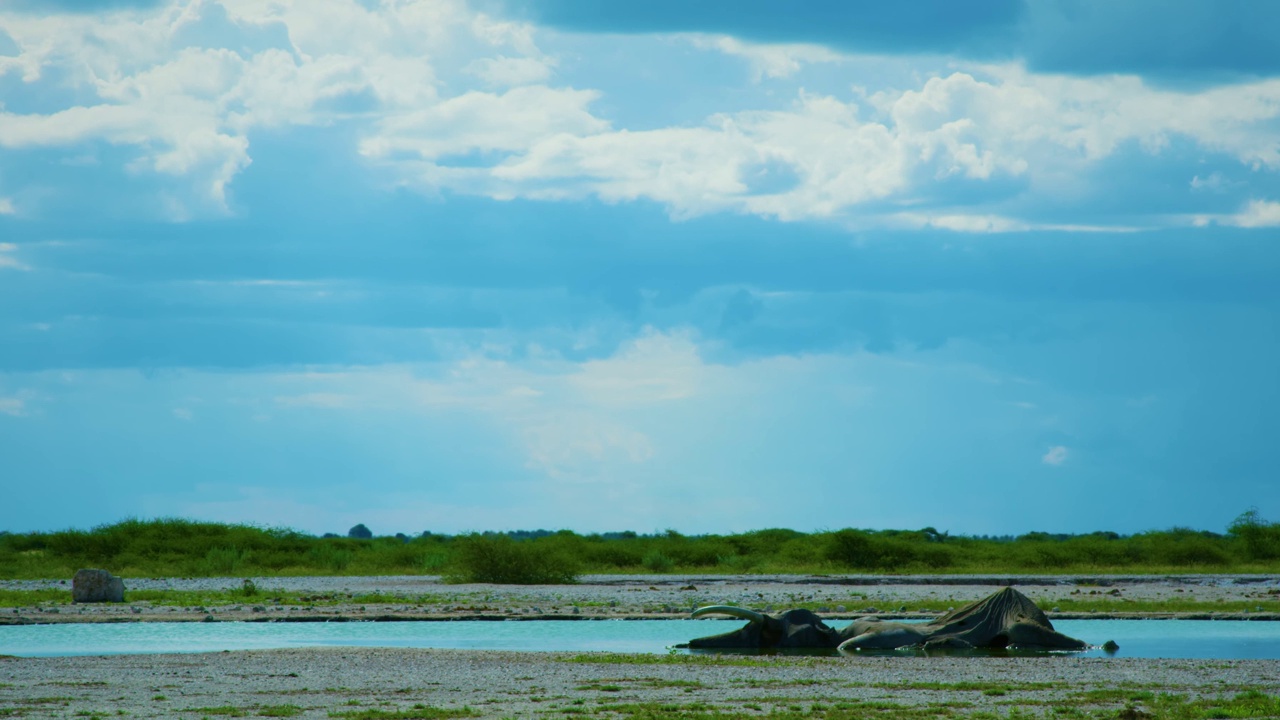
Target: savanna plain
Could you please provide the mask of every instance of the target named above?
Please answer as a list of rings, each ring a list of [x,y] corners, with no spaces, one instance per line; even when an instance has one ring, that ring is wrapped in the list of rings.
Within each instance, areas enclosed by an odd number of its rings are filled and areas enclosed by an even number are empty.
[[[808,534],[776,529],[735,535],[521,533],[321,538],[286,530],[168,520],[130,521],[86,531],[0,535],[0,623],[11,625],[58,622],[526,619],[680,618],[701,604],[737,604],[768,611],[806,606],[828,617],[928,617],[1013,583],[1053,617],[1175,617],[1272,619],[1280,617],[1280,526],[1247,511],[1222,533],[1176,529],[1126,536],[1106,533],[1066,536],[1038,533],[1012,538],[953,537],[935,530],[874,532],[850,529]],[[373,648],[318,648],[208,653],[0,659],[0,717],[324,717],[351,718],[543,717],[666,718],[1062,717],[1179,718],[1280,717],[1280,662],[1271,660],[1205,660],[1051,656],[928,657],[915,654],[839,657],[523,652]],[[125,603],[71,604],[70,576],[81,567],[102,567],[126,579]]]

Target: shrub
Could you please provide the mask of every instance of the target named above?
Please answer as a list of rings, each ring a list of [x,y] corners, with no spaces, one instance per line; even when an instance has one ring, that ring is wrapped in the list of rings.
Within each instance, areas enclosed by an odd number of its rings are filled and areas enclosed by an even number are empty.
[[[1271,523],[1262,518],[1257,508],[1252,508],[1237,517],[1229,527],[1228,531],[1231,536],[1243,542],[1245,556],[1253,560],[1271,560],[1280,558],[1280,523]]]
[[[829,534],[824,550],[824,557],[835,564],[853,568],[871,568],[875,566],[875,560],[871,539],[866,533],[851,529],[845,529]]]
[[[448,582],[474,582],[508,584],[569,584],[577,581],[578,569],[576,561],[555,547],[534,540],[516,541],[505,535],[470,534],[455,539],[454,565],[446,576]]]
[[[674,562],[671,558],[660,551],[656,550],[652,550],[645,554],[642,560],[642,565],[645,569],[655,573],[665,573],[671,571],[674,566]]]
[[[215,547],[208,550],[205,555],[203,567],[204,572],[211,575],[232,575],[236,573],[249,554],[236,548],[223,548]]]
[[[353,552],[329,540],[313,546],[307,554],[312,563],[335,573],[345,570],[351,562]]]

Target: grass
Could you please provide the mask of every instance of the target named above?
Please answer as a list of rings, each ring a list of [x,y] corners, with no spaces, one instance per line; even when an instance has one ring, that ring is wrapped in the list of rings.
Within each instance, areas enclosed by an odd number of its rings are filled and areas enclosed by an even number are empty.
[[[793,658],[779,658],[771,659],[752,656],[714,655],[694,655],[674,654],[660,655],[599,652],[601,653],[586,653],[565,657],[553,657],[552,661],[561,662],[591,664],[626,665],[703,665],[757,667],[771,667],[795,663]]]
[[[444,596],[439,594],[399,595],[376,593],[305,593],[259,590],[256,597],[247,600],[238,588],[224,591],[126,590],[126,603],[187,608],[207,607],[291,605],[320,607],[388,605],[430,607],[446,605],[467,612],[495,612],[499,609],[483,595]],[[1159,600],[1133,600],[1120,596],[1103,595],[1082,595],[1039,600],[1038,604],[1045,612],[1055,608],[1064,613],[1243,614],[1259,612],[1280,613],[1280,596],[1231,601],[1201,600],[1194,597],[1177,597]],[[906,607],[908,612],[937,614],[964,603],[953,599],[919,600],[896,599],[889,593],[872,600],[858,594],[845,599],[801,600],[786,603],[788,608],[827,609],[828,615],[836,604],[845,604],[849,609],[845,614],[859,614],[863,607],[874,604],[884,613],[898,607]],[[69,589],[8,590],[0,589],[0,608],[72,605]],[[580,607],[590,607],[594,603],[578,601]],[[512,600],[506,600],[503,607],[512,606]]]
[[[0,533],[0,579],[70,577],[80,567],[103,567],[122,577],[189,576],[261,577],[311,575],[441,574],[459,582],[568,583],[580,573],[908,573],[912,572],[1077,574],[1266,573],[1280,572],[1280,523],[1270,523],[1251,511],[1243,514],[1222,533],[1176,528],[1124,536],[1103,532],[1077,536],[1037,533],[1001,538],[954,536],[933,529],[876,531],[851,529],[810,533],[771,528],[733,535],[686,536],[674,531],[642,536],[633,532],[581,535],[569,531],[473,534],[453,537],[427,534],[419,537],[323,538],[287,529],[197,522],[179,519],[131,520],[87,530],[34,533]],[[251,583],[238,589],[244,601],[267,595]]]
[[[329,716],[333,718],[344,718],[348,720],[436,720],[440,719],[478,717],[479,713],[469,707],[457,708],[439,708],[418,704],[409,709],[397,710],[367,709],[338,712],[330,712]]]

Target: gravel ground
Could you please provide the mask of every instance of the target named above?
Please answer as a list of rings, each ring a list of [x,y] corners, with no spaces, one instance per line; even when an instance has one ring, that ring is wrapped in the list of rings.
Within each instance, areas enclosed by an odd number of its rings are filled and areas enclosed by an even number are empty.
[[[1117,658],[783,657],[592,656],[588,663],[567,654],[371,648],[324,648],[199,654],[0,659],[0,717],[91,717],[126,713],[131,717],[295,716],[300,717],[446,717],[431,709],[447,709],[488,718],[599,713],[622,718],[644,716],[642,703],[658,703],[692,712],[702,708],[753,715],[798,708],[811,713],[814,703],[890,704],[894,714],[952,715],[1019,710],[1043,715],[1069,708],[1113,715],[1136,702],[1141,719],[1142,692],[1174,692],[1192,697],[1230,695],[1245,688],[1280,693],[1280,661],[1212,661]],[[683,617],[693,606],[732,601],[760,608],[784,608],[799,602],[827,605],[832,617],[852,616],[874,607],[880,612],[924,600],[968,601],[988,595],[997,585],[1013,584],[1033,598],[1050,600],[1083,593],[1104,594],[1115,601],[1188,597],[1207,602],[1276,597],[1280,580],[1271,576],[1035,577],[588,576],[574,586],[446,585],[434,576],[255,578],[258,587],[314,595],[305,606],[249,605],[196,608],[153,607],[146,603],[12,608],[0,623],[232,619],[377,619],[562,616]],[[218,590],[240,587],[241,578],[185,579],[125,579],[128,589]],[[330,604],[334,595],[382,593],[396,598],[378,605]],[[70,588],[67,581],[0,581],[0,589]]]
[[[986,711],[1005,715],[1014,708],[1042,714],[1067,705],[1115,714],[1138,692],[1173,692],[1194,696],[1230,695],[1244,688],[1280,693],[1280,661],[1181,661],[1126,659],[861,657],[851,658],[694,658],[686,663],[668,656],[638,656],[649,664],[620,663],[617,656],[593,655],[599,662],[574,662],[568,654],[427,650],[334,648],[197,654],[0,660],[0,716],[42,718],[126,714],[134,718],[288,715],[312,719],[375,710],[364,717],[441,717],[427,708],[468,709],[478,717],[501,718],[600,712],[613,704],[659,703],[692,711],[702,707],[754,715],[787,708],[811,710],[813,703],[884,703],[965,714]],[[615,715],[633,718],[641,713],[615,706]],[[764,662],[759,667],[734,665],[745,660]]]
[[[701,605],[733,603],[764,610],[781,610],[804,602],[837,620],[874,612],[881,617],[914,617],[915,603],[941,601],[958,606],[990,594],[998,586],[1012,584],[1033,599],[1050,601],[1090,595],[1114,604],[1115,612],[1080,615],[1050,612],[1050,618],[1135,616],[1126,610],[1126,601],[1184,598],[1201,602],[1275,600],[1280,593],[1280,578],[1273,576],[891,576],[613,576],[585,576],[579,584],[550,586],[450,585],[435,576],[253,578],[260,591],[285,590],[311,598],[298,605],[275,604],[262,599],[246,599],[243,604],[204,608],[154,606],[143,601],[121,605],[48,605],[0,610],[0,623],[204,620],[209,617],[232,620],[535,618],[579,615],[590,617],[641,618],[685,617],[690,610]],[[126,578],[127,590],[211,591],[240,588],[243,578]],[[0,581],[0,589],[70,588],[69,580]],[[343,603],[344,597],[380,593],[393,599],[388,602]],[[1251,619],[1280,619],[1264,613],[1251,613]],[[1219,618],[1240,616],[1216,613]]]

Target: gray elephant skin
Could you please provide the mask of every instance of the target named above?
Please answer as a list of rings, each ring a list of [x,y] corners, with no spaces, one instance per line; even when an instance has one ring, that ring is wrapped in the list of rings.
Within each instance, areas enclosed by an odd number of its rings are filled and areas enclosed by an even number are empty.
[[[1067,650],[1083,650],[1089,647],[1086,643],[1057,632],[1045,614],[1027,597],[1010,586],[925,624],[882,621],[874,617],[861,617],[842,629],[831,628],[815,613],[804,609],[791,610],[776,616],[730,606],[708,606],[694,611],[693,618],[719,614],[749,620],[747,625],[735,631],[690,641],[688,647],[694,649],[838,649],[842,652],[917,646],[927,649],[946,648],[999,648],[1010,647]]]

